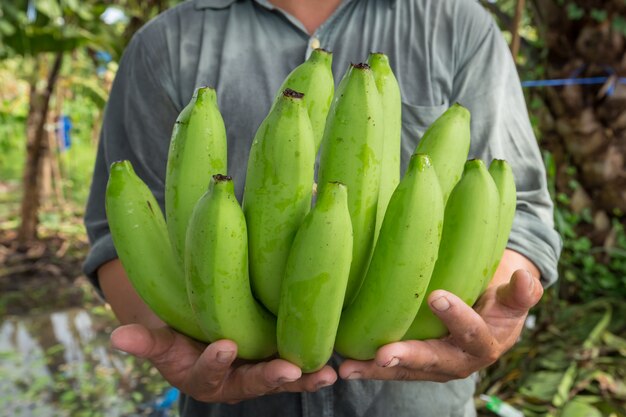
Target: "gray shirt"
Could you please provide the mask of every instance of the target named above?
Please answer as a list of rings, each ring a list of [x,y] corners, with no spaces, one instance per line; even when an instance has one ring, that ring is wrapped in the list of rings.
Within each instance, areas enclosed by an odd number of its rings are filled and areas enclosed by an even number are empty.
[[[544,165],[530,124],[516,69],[504,40],[489,14],[474,0],[345,0],[336,12],[310,36],[298,19],[262,0],[198,0],[185,2],[159,16],[137,32],[126,50],[113,86],[105,115],[85,222],[92,246],[83,268],[96,285],[95,272],[100,265],[116,257],[105,214],[104,193],[111,162],[128,158],[163,206],[165,170],[171,131],[176,118],[199,85],[215,86],[227,130],[229,175],[234,177],[238,197],[242,196],[248,152],[254,133],[267,113],[275,93],[286,75],[306,58],[313,48],[320,46],[333,52],[333,71],[337,83],[350,63],[363,62],[371,50],[387,53],[400,85],[402,96],[402,170],[427,127],[455,101],[469,108],[472,116],[470,157],[483,159],[487,164],[494,158],[506,159],[513,167],[518,193],[517,210],[508,246],[532,260],[541,271],[544,286],[556,281],[561,241],[553,226],[553,207],[547,189]],[[265,397],[235,405],[202,405],[185,398],[181,403],[186,415],[226,415],[387,416],[471,416],[473,382],[469,379],[444,384],[417,382],[342,381],[315,394],[287,394]]]

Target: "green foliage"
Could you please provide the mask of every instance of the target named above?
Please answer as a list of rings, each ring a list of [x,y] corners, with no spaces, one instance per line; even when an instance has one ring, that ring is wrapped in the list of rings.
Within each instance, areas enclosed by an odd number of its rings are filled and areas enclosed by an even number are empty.
[[[555,185],[556,177],[556,167],[553,158],[546,152],[544,159],[547,169],[549,186],[555,201],[555,227],[562,237],[563,241],[563,250],[561,255],[559,267],[561,279],[562,295],[570,300],[587,302],[599,297],[609,297],[626,298],[626,233],[622,224],[617,218],[613,219],[611,232],[612,242],[610,246],[594,244],[591,238],[582,232],[593,228],[593,219],[589,209],[584,209],[579,213],[574,213],[570,208],[570,197],[565,193],[561,192],[557,193]],[[576,181],[570,180],[569,185],[572,190],[576,189],[579,185]],[[577,172],[571,167],[568,173],[573,176]]]
[[[590,13],[590,17],[595,20],[599,22],[603,22],[607,20],[608,14],[606,10],[593,8]]]
[[[78,205],[83,206],[87,199],[93,167],[95,162],[96,137],[94,137],[94,128],[99,120],[101,109],[92,99],[78,94],[74,100],[65,100],[63,112],[71,117],[73,127],[72,132],[72,145],[70,149],[60,155],[63,175],[65,194]]]
[[[626,235],[620,221],[614,220],[613,225],[613,231],[616,241],[615,246],[611,248],[594,247],[590,239],[584,236],[577,235],[564,241],[564,249],[561,259],[562,278],[572,287],[569,291],[574,299],[579,299],[584,301],[593,299],[598,296],[617,297],[626,297]],[[559,210],[558,216],[562,218],[561,224],[570,222],[564,226],[571,230],[571,224],[579,224],[587,221],[578,216],[564,210]]]
[[[51,52],[69,52],[83,46],[114,51],[111,46],[115,44],[115,34],[113,29],[101,21],[99,17],[107,7],[107,2],[98,0],[80,1],[38,0],[31,4],[28,0],[0,0],[0,5],[2,9],[2,24],[0,28],[0,42],[4,47],[0,52],[0,59],[12,56],[35,56],[42,53]]]
[[[533,330],[526,330],[521,342],[495,365],[480,383],[479,390],[504,397],[505,391],[507,402],[522,410],[527,417],[578,417],[583,410],[587,412],[586,416],[609,415],[623,416],[626,411],[626,340],[622,336],[626,331],[626,307],[621,300],[600,298],[585,304],[568,304],[558,299],[556,291],[550,290],[543,304],[536,310],[537,324]]]
[[[24,158],[22,158],[24,147],[24,128],[26,121],[25,116],[13,114],[0,110],[0,178],[6,179],[11,178],[19,178],[23,168]],[[19,155],[19,161],[14,158]]]
[[[566,12],[569,19],[574,20],[579,20],[583,18],[585,14],[585,10],[577,5],[573,3],[569,3],[566,7]]]
[[[60,113],[70,116],[72,123],[71,137],[72,145],[70,149],[58,155],[64,196],[82,210],[87,198],[95,156],[98,127],[105,102],[108,94],[101,79],[95,74],[95,69],[88,55],[77,52],[64,70],[56,90],[64,96],[61,108],[57,103],[57,99],[53,99],[51,109],[60,109]],[[0,82],[17,86],[14,94],[0,94],[0,180],[19,184],[26,158],[25,131],[28,104],[27,97],[21,97],[23,91],[27,91],[27,87],[19,87],[21,81],[14,75],[10,77],[2,75],[17,68],[26,59],[17,57],[0,63]],[[42,213],[42,220],[53,222],[47,225],[56,229],[63,220],[63,208],[58,207],[56,215]],[[14,207],[20,196],[14,196]]]
[[[21,156],[25,147],[25,129],[28,106],[28,91],[25,83],[22,83],[15,77],[14,72],[20,69],[17,62],[13,61],[0,62],[0,86],[12,87],[0,90],[0,179],[20,178],[24,162]],[[19,155],[20,160],[16,162],[15,157]]]
[[[617,31],[623,35],[625,38],[626,36],[626,18],[622,16],[616,14],[613,18],[611,24],[613,29]]]
[[[81,96],[89,100],[99,109],[104,109],[108,96],[107,92],[94,78],[72,77],[72,89],[76,95]]]
[[[564,7],[568,19],[576,21],[583,19],[587,15],[592,19],[598,22],[603,22],[607,20],[608,16],[608,11],[605,9],[596,7],[582,6],[580,1],[576,2],[571,0],[557,0],[556,4],[561,7]]]

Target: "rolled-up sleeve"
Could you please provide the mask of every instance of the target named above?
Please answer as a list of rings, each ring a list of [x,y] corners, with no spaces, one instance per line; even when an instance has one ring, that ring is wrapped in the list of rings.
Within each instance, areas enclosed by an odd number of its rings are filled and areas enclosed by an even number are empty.
[[[147,37],[144,30],[135,35],[124,53],[111,92],[106,108],[101,131],[96,160],[84,221],[91,248],[83,265],[83,270],[98,289],[97,269],[103,264],[117,257],[111,236],[105,210],[105,192],[111,163],[120,160],[130,160],[137,174],[150,188],[163,209],[164,180],[167,154],[172,127],[179,111],[171,96],[171,81],[169,76],[167,54],[159,54],[152,50],[159,42],[157,31],[152,30]]]
[[[511,166],[515,176],[517,191],[517,205],[515,218],[508,244],[509,248],[522,254],[532,261],[540,270],[544,286],[554,283],[558,277],[557,266],[562,246],[561,238],[554,228],[553,204],[547,188],[547,179],[542,157],[531,126],[518,74],[511,55],[501,33],[489,14],[479,6],[477,2],[459,1],[460,10],[456,14],[455,37],[458,41],[454,48],[454,61],[455,72],[452,99],[469,108],[472,116],[472,143],[469,157],[482,159],[488,163],[492,158],[505,159]]]

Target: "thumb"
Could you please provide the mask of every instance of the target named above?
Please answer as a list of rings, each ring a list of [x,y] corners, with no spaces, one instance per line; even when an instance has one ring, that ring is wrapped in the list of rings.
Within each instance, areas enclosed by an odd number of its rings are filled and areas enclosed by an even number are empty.
[[[538,303],[543,293],[543,289],[539,279],[535,277],[527,270],[520,269],[515,271],[509,283],[502,285],[497,288],[496,296],[499,303],[507,307],[515,313],[518,313],[520,316],[526,314],[531,307]]]
[[[113,348],[142,358],[155,359],[165,354],[175,342],[175,334],[166,326],[155,329],[149,329],[142,325],[138,324],[131,324],[117,327],[111,334],[111,344]]]

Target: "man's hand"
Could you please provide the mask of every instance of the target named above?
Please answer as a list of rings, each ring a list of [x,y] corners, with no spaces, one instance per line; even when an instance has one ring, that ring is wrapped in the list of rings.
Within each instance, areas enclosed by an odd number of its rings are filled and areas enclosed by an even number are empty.
[[[139,297],[130,283],[120,261],[116,259],[101,266],[98,271],[99,282],[106,297],[121,323],[142,323],[125,325],[116,329],[111,336],[112,347],[140,357],[150,360],[168,382],[186,394],[200,401],[233,403],[271,393],[286,392],[314,391],[336,382],[337,374],[330,366],[326,366],[317,372],[303,375],[300,368],[284,360],[276,359],[265,362],[247,363],[236,360],[237,347],[234,342],[227,340],[216,341],[208,346],[193,340],[167,327],[148,307]]]
[[[373,361],[365,361],[346,360],[339,369],[339,376],[348,379],[424,380],[442,382],[466,377],[479,370],[493,363],[515,343],[521,332],[529,309],[539,301],[543,293],[543,289],[538,279],[532,276],[527,270],[516,270],[509,282],[491,286],[487,289],[473,309],[453,294],[442,290],[433,291],[428,300],[430,307],[449,329],[450,333],[447,337],[435,340],[395,342],[381,347]]]
[[[196,400],[206,402],[219,402],[234,403],[272,393],[285,392],[315,391],[336,381],[337,375],[329,365],[316,372],[303,375],[300,368],[284,360],[278,359],[257,363],[240,363],[236,360],[237,346],[233,341],[221,340],[207,346],[176,332],[167,326],[151,330],[137,323],[118,327],[111,335],[112,347],[137,356],[149,359],[168,382]]]

